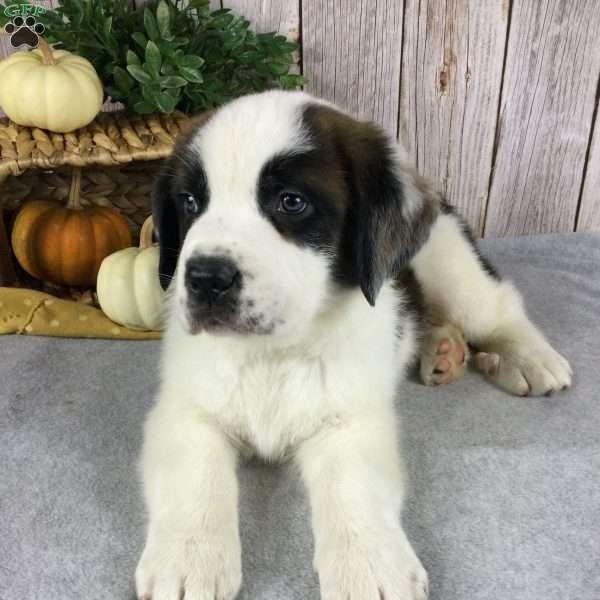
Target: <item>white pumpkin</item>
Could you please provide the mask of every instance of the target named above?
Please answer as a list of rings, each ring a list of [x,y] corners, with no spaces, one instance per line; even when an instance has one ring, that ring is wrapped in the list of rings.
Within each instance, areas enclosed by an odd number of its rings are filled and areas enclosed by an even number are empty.
[[[62,50],[51,50],[46,41],[41,38],[39,48],[29,52],[16,52],[0,62],[0,105],[9,118],[20,125],[37,127],[61,133],[73,131],[90,123],[99,112],[103,101],[103,89],[102,84],[92,64],[84,58]]]
[[[132,247],[113,253],[103,260],[97,277],[97,293],[99,303],[104,313],[112,320],[131,329],[144,330],[158,330],[162,328],[164,293],[159,281],[159,248],[152,245],[152,218],[148,217],[142,228],[139,248]]]

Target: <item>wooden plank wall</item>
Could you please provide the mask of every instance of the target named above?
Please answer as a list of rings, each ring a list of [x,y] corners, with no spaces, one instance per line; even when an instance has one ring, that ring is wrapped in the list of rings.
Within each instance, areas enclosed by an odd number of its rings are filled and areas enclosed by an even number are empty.
[[[398,111],[401,49],[403,21],[402,3],[395,0],[356,0],[352,2],[341,0],[304,0],[302,4],[302,23],[303,73],[307,80],[306,88],[310,92],[339,104],[357,116],[375,120],[396,136]]]
[[[259,31],[277,30],[302,43],[296,70],[306,76],[306,90],[335,102],[358,117],[374,120],[402,141],[420,172],[434,180],[452,204],[460,208],[477,235],[489,237],[552,232],[600,231],[600,121],[598,114],[600,87],[600,10],[597,0],[444,0],[220,0],[210,0],[213,8],[228,7],[247,16]],[[6,38],[0,41],[0,56],[9,48]],[[50,5],[58,0],[47,0],[39,4]]]
[[[503,60],[508,24],[508,8],[500,2],[490,1],[478,3],[456,0],[441,3],[436,0],[405,0],[404,51],[402,55],[402,79],[400,91],[400,111],[399,136],[413,157],[420,172],[436,181],[443,193],[459,208],[477,235],[483,232],[494,144],[495,130],[501,87]]]
[[[575,2],[560,0],[513,0],[502,100],[497,133],[498,145],[488,205],[486,233],[493,237],[531,232],[571,231],[574,227],[591,132],[600,65],[600,9],[597,0],[579,0]],[[599,166],[590,165],[588,172],[592,173]]]
[[[586,166],[586,173],[584,181],[582,197],[577,223],[577,230],[586,231],[600,231],[600,121],[597,116],[600,101],[600,97],[596,97],[596,112],[595,129],[593,134],[593,138]]]

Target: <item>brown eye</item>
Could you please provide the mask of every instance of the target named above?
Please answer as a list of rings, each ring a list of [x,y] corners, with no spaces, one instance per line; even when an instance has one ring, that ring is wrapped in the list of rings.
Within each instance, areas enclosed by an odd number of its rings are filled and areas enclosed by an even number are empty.
[[[184,213],[190,215],[196,214],[199,210],[199,205],[196,199],[192,194],[186,193],[179,193],[179,200],[183,207]]]
[[[307,201],[299,195],[286,192],[280,195],[278,210],[280,212],[291,215],[297,215],[304,212],[308,205]]]

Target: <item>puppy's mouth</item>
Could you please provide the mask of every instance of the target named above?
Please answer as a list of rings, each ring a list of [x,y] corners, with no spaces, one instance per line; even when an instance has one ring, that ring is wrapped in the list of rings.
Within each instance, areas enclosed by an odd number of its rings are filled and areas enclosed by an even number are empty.
[[[209,332],[214,334],[239,333],[239,316],[237,311],[234,307],[228,306],[212,306],[198,305],[192,301],[188,301],[185,312],[185,319],[187,328],[193,336],[202,332]]]
[[[274,330],[274,324],[266,322],[261,315],[241,314],[237,306],[215,306],[209,307],[196,305],[192,302],[188,302],[183,314],[184,326],[191,335],[196,335],[204,332],[219,336],[232,335],[258,335],[262,336],[272,334]]]

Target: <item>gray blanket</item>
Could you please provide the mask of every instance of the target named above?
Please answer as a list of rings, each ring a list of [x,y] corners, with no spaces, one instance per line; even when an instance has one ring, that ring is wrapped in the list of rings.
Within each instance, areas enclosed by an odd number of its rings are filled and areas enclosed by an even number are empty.
[[[429,389],[414,381],[405,382],[398,394],[404,452],[412,484],[403,519],[412,541],[431,577],[431,600],[600,600],[600,235],[575,234],[484,242],[483,249],[504,275],[514,280],[525,294],[530,314],[575,367],[575,386],[565,393],[542,399],[518,399],[493,388],[474,371],[461,381],[442,388]],[[128,600],[133,597],[133,573],[143,545],[145,521],[136,466],[141,440],[141,425],[157,384],[158,343],[11,337],[0,337],[0,600]],[[306,498],[293,469],[254,464],[240,469],[245,600],[318,600],[317,580],[311,569],[312,542]]]

